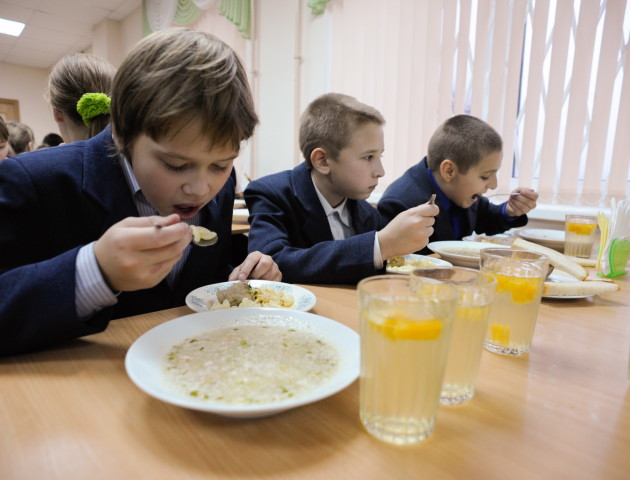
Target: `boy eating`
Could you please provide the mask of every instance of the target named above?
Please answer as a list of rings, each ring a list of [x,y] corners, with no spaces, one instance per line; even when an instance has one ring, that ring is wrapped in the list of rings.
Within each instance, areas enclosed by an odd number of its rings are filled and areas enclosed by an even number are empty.
[[[57,342],[102,331],[114,319],[182,305],[188,292],[205,284],[250,277],[280,281],[281,273],[270,257],[253,251],[236,270],[229,267],[234,186],[231,171],[242,141],[252,136],[257,120],[244,68],[233,50],[212,35],[188,29],[173,29],[152,34],[141,41],[123,61],[114,80],[111,107],[111,126],[89,140],[41,150],[3,161],[0,169],[0,354],[10,354],[40,348]],[[191,225],[201,225],[217,233],[219,241],[209,248],[191,246]]]
[[[501,233],[509,229],[526,225],[528,220],[526,213],[535,208],[538,193],[529,188],[516,188],[505,203],[496,206],[483,196],[486,191],[497,187],[497,175],[502,159],[502,140],[498,133],[484,121],[470,115],[457,115],[446,120],[434,133],[429,143],[427,156],[410,168],[387,188],[378,204],[378,210],[389,221],[401,212],[425,202],[435,193],[440,212],[435,219],[434,232],[430,238],[431,242],[445,240],[460,240],[474,232],[490,235]],[[417,253],[431,253],[427,247]]]

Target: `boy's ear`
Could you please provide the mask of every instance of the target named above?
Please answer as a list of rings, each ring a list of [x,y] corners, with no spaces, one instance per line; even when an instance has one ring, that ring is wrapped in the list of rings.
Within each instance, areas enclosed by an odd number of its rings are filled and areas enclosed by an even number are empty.
[[[329,163],[326,151],[321,148],[315,148],[311,153],[311,161],[312,167],[322,174],[327,175],[330,170]]]
[[[442,177],[445,181],[450,182],[453,178],[457,172],[457,166],[451,159],[446,159],[441,162],[440,167],[440,173]]]

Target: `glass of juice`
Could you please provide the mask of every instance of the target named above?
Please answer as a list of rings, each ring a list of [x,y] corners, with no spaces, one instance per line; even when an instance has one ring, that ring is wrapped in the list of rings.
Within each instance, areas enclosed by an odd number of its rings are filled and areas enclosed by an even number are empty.
[[[567,214],[565,218],[565,235],[564,254],[582,258],[589,258],[592,251],[597,229],[597,220],[596,216],[576,215]]]
[[[360,314],[361,352],[360,399],[360,418],[367,431],[380,440],[397,445],[411,444],[422,441],[430,436],[434,428],[449,344],[457,294],[454,287],[435,280],[420,292],[412,292],[409,276],[393,275],[380,275],[362,280],[358,285]]]
[[[482,271],[492,274],[497,280],[495,295],[490,311],[484,346],[488,351],[506,355],[522,355],[530,350],[544,283],[548,270],[549,262],[547,256],[532,251],[509,249],[489,249],[481,249],[480,267]]]
[[[493,275],[469,268],[447,266],[435,268],[417,268],[412,271],[410,280],[414,291],[422,289],[428,280],[438,280],[451,284],[456,288],[458,296],[446,368],[441,391],[440,403],[444,405],[454,405],[466,402],[474,396],[476,379],[478,373],[490,309],[494,296],[497,282]]]

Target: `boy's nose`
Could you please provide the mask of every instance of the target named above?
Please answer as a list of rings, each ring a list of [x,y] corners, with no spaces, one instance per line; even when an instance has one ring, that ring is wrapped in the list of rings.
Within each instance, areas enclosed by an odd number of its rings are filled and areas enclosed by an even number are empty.
[[[385,174],[384,168],[381,160],[378,160],[378,162],[375,168],[374,172],[374,176],[378,178],[383,177]]]
[[[202,177],[197,177],[185,183],[182,188],[183,192],[187,195],[196,196],[203,196],[209,191],[210,187],[208,183]]]

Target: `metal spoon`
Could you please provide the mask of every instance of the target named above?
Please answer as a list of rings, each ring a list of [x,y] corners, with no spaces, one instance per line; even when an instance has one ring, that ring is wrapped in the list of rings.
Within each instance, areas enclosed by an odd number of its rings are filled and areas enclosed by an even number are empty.
[[[488,198],[496,196],[517,196],[522,195],[518,192],[514,192],[510,193],[495,193],[490,195],[486,195],[486,198]]]
[[[211,231],[204,227],[192,225],[190,227],[192,231],[193,235],[192,243],[198,246],[203,247],[207,247],[216,244],[218,240],[218,236],[216,232]],[[154,226],[159,229],[163,228],[163,224],[155,223]]]

